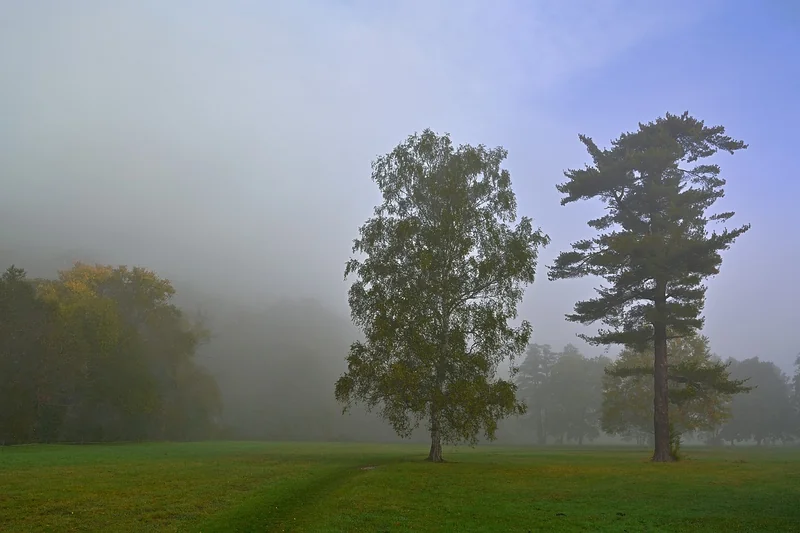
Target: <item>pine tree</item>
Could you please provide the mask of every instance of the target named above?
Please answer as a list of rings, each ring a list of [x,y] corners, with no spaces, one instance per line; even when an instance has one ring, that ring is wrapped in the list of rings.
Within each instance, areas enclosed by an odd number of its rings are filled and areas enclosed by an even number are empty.
[[[639,125],[638,131],[623,134],[607,149],[600,149],[588,136],[579,136],[594,161],[592,166],[564,172],[568,180],[556,187],[563,194],[562,205],[582,200],[599,199],[606,205],[607,214],[587,223],[599,233],[596,237],[574,243],[571,251],[561,253],[550,270],[550,279],[564,279],[595,275],[605,279],[608,284],[597,288],[597,297],[576,303],[574,313],[567,315],[568,320],[585,324],[601,321],[609,327],[585,339],[594,344],[619,344],[641,350],[651,344],[654,352],[654,461],[670,461],[667,340],[693,334],[701,328],[706,289],[702,280],[719,272],[722,252],[749,229],[749,225],[709,232],[710,222],[727,222],[735,213],[729,212],[708,215],[707,211],[724,193],[725,181],[717,164],[700,162],[722,151],[732,153],[747,148],[744,142],[727,137],[723,126],[708,126],[687,114],[667,115],[653,122]]]

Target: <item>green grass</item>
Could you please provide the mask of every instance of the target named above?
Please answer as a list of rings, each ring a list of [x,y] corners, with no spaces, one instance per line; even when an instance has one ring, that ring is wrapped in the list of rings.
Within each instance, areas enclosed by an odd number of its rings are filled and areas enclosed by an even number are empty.
[[[689,459],[676,464],[651,464],[644,449],[550,449],[489,447],[446,449],[447,464],[434,465],[423,462],[425,447],[409,445],[293,444],[258,443],[196,443],[172,444],[57,446],[26,446],[0,449],[0,531],[100,531],[107,532],[182,531],[391,532],[414,531],[462,532],[613,531],[800,532],[800,449],[685,450]]]

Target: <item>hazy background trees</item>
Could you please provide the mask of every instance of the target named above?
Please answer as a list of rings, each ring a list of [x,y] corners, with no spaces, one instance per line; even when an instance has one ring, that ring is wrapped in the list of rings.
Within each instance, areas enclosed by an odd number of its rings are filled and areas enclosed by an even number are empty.
[[[794,415],[794,422],[795,434],[800,435],[800,355],[798,355],[795,364],[794,374],[792,382],[792,403]]]
[[[118,332],[126,331],[117,295],[142,293],[147,291],[110,292],[117,282],[163,284],[159,276],[122,275],[120,270],[85,266],[75,271],[69,266],[73,256],[33,256],[17,253],[2,258],[31,268],[29,277],[18,269],[4,272],[0,289],[0,433],[7,444],[21,441],[226,438],[276,440],[398,441],[393,429],[379,419],[356,408],[345,416],[333,397],[333,383],[346,367],[343,355],[358,332],[347,319],[313,300],[280,300],[258,308],[175,281],[176,293],[167,300],[183,311],[163,311],[173,326],[151,337],[152,354],[144,358],[141,345],[126,345],[127,358],[104,358],[109,346],[126,346]],[[611,362],[618,366],[643,355],[628,351],[592,358],[569,345],[557,350],[545,344],[530,344],[517,374],[518,398],[529,406],[526,415],[501,421],[497,432],[498,444],[577,444],[647,443],[652,431],[652,397],[647,397],[648,378],[642,376],[620,379],[605,374],[601,368]],[[726,445],[792,445],[800,439],[797,386],[800,364],[784,373],[770,361],[754,358],[737,361],[707,353],[714,339],[699,340],[701,360],[730,362],[731,379],[749,379],[750,393],[710,403],[712,410],[700,412],[691,404],[684,409],[703,417],[691,422],[697,429],[684,435],[686,442]],[[608,399],[611,390],[631,398],[623,411],[611,410]],[[624,431],[603,431],[603,418],[614,419]],[[170,330],[179,333],[164,351],[161,340]],[[94,290],[77,283],[79,279],[98,281]],[[411,436],[416,443],[430,440],[424,431]],[[102,388],[95,378],[103,374],[111,385]],[[163,379],[170,372],[181,381]],[[195,345],[194,357],[186,350]],[[68,273],[59,278],[57,269]],[[96,343],[97,350],[84,350]]]
[[[800,436],[795,423],[792,405],[792,387],[788,376],[773,363],[756,357],[740,361],[731,360],[731,376],[740,379],[748,379],[748,385],[755,387],[747,394],[734,396],[731,403],[731,419],[722,429],[719,434],[719,439],[733,443],[744,441],[751,441],[758,444],[784,442],[789,442]]]
[[[521,365],[516,380],[519,396],[526,401],[528,411],[521,421],[532,429],[538,444],[543,445],[549,441],[561,444],[572,442],[579,444],[592,441],[599,437],[602,395],[602,380],[605,366],[611,362],[607,357],[586,358],[574,345],[567,344],[561,352],[554,352],[549,345],[532,344],[528,349],[527,356]]]
[[[313,300],[283,300],[262,309],[231,305],[229,311],[215,314],[213,304],[205,303],[213,333],[210,342],[201,348],[197,357],[216,378],[223,397],[223,420],[226,437],[259,440],[318,440],[373,441],[397,440],[394,431],[383,422],[357,407],[345,416],[333,396],[333,384],[346,368],[344,355],[358,332],[346,319],[331,312]]]
[[[207,334],[200,325],[189,320],[179,308],[170,302],[175,290],[170,283],[145,269],[77,264],[72,269],[61,272],[57,279],[28,279],[24,270],[11,266],[0,279],[0,366],[2,418],[0,422],[0,440],[4,442],[101,441],[154,439],[191,439],[215,437],[221,409],[221,399],[214,378],[193,360],[197,349]]]

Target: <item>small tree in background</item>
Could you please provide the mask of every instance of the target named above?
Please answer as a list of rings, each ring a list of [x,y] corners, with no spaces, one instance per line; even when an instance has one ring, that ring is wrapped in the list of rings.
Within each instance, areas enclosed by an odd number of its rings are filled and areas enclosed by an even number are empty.
[[[749,225],[709,233],[708,223],[729,221],[734,212],[707,215],[707,211],[724,193],[725,180],[721,178],[719,165],[699,162],[721,151],[732,153],[746,148],[745,144],[726,135],[723,126],[710,127],[685,113],[681,116],[669,114],[652,122],[639,125],[638,131],[624,134],[612,142],[611,149],[601,149],[587,136],[579,136],[593,159],[593,166],[565,172],[568,181],[556,186],[563,195],[562,205],[580,200],[599,199],[606,205],[607,214],[587,223],[599,233],[596,237],[574,243],[571,251],[561,253],[550,270],[550,279],[564,279],[595,275],[609,283],[597,289],[597,297],[576,303],[574,313],[567,316],[568,320],[588,324],[600,321],[610,327],[584,339],[593,344],[620,344],[639,350],[651,345],[654,358],[654,461],[670,461],[669,399],[667,342],[669,338],[694,334],[702,327],[706,288],[702,283],[704,279],[718,273],[722,261],[720,253],[749,229]]]
[[[731,417],[730,406],[732,397],[736,394],[750,391],[743,380],[730,379],[729,364],[725,364],[711,354],[708,340],[704,335],[684,338],[672,339],[668,342],[670,361],[668,372],[670,405],[670,435],[672,452],[679,446],[681,435],[685,433],[717,430]],[[607,367],[603,381],[603,392],[602,427],[606,433],[628,437],[643,435],[653,436],[653,385],[654,363],[651,350],[640,350],[624,349],[613,363]]]
[[[534,425],[538,445],[545,445],[547,441],[546,421],[548,416],[548,412],[552,406],[552,388],[550,384],[551,373],[558,357],[549,345],[531,344],[528,349],[526,356],[519,368],[515,381],[518,387],[519,395],[525,403],[527,408],[527,416]]]
[[[605,367],[612,362],[606,357],[586,358],[572,345],[567,345],[555,364],[552,371],[551,385],[553,392],[553,401],[556,407],[549,419],[548,430],[560,443],[564,440],[575,441],[580,445],[587,441],[592,441],[600,436],[600,422],[602,399],[602,381]]]
[[[790,442],[794,436],[792,425],[792,395],[790,378],[776,365],[772,362],[753,357],[740,361],[730,361],[731,376],[741,379],[746,379],[753,388],[751,394],[734,397],[731,406],[732,418],[722,429],[719,438],[733,442],[754,440],[759,445],[769,442]]]
[[[431,437],[429,461],[442,462],[442,443],[476,442],[480,433],[493,440],[499,419],[525,410],[516,399],[514,382],[495,378],[499,362],[523,354],[532,330],[526,321],[516,328],[509,325],[522,298],[524,286],[533,282],[539,247],[547,244],[548,237],[532,227],[531,220],[523,216],[515,226],[516,204],[509,172],[500,167],[507,155],[505,149],[452,145],[450,138],[428,130],[411,136],[387,155],[374,162],[372,178],[381,190],[383,202],[361,229],[352,251],[363,255],[363,259],[350,259],[344,275],[356,274],[349,292],[351,316],[364,333],[364,340],[352,344],[347,360],[349,369],[336,383],[335,396],[346,408],[356,401],[378,411],[400,436],[406,437],[425,420]]]
[[[798,355],[795,361],[795,371],[792,382],[793,395],[792,396],[792,401],[794,413],[794,434],[800,438],[800,355]]]

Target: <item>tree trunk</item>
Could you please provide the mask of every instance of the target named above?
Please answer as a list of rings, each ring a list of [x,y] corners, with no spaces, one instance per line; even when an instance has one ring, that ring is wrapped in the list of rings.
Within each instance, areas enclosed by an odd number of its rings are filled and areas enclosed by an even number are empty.
[[[541,446],[545,446],[547,441],[547,436],[544,427],[544,417],[541,408],[537,408],[536,412],[537,414],[536,419],[536,423],[537,443]]]
[[[436,366],[436,384],[433,397],[430,404],[430,421],[431,445],[427,461],[435,463],[443,463],[442,450],[441,434],[439,420],[441,409],[442,386],[445,381],[446,373],[445,363],[449,354],[448,342],[450,323],[450,315],[446,299],[442,294],[440,303],[441,307],[442,319],[440,330],[440,334],[439,357]]]
[[[668,388],[667,334],[666,322],[660,321],[654,324],[654,449],[652,460],[656,462],[669,462],[673,460],[670,450],[669,403]],[[664,306],[665,300],[660,304],[656,302],[657,309]]]
[[[431,426],[431,445],[427,461],[438,463],[444,462],[442,455],[442,449],[441,436],[437,421],[432,421]]]

